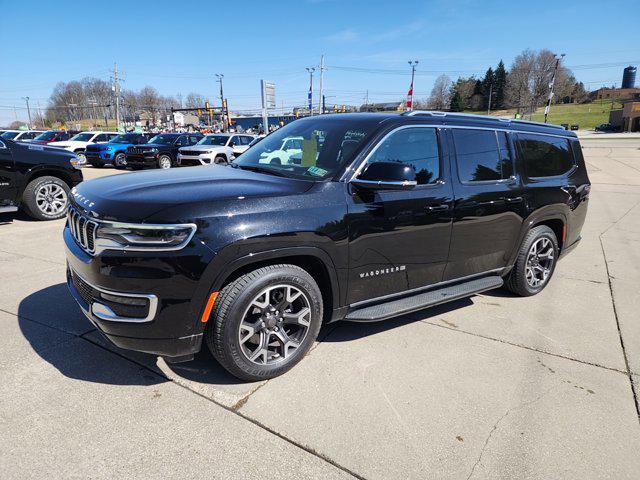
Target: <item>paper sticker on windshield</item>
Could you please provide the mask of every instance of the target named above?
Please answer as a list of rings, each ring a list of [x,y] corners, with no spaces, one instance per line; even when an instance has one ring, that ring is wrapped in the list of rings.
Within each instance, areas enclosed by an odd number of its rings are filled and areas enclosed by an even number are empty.
[[[325,176],[328,172],[328,171],[318,167],[314,166],[310,167],[309,167],[307,171],[313,175],[318,176]]]
[[[43,151],[44,149],[44,147],[39,145],[29,145],[28,148],[30,150],[34,150]]]

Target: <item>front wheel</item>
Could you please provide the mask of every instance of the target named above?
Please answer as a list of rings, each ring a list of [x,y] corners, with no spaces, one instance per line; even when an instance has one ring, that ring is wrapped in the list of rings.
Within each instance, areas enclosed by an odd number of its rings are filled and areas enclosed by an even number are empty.
[[[214,164],[217,165],[227,165],[228,163],[228,162],[225,156],[221,155],[217,155],[214,160]]]
[[[30,216],[39,220],[52,220],[62,218],[66,213],[68,202],[69,186],[59,178],[50,176],[44,176],[32,180],[26,187],[23,193],[23,205],[26,212]]]
[[[226,370],[238,378],[250,381],[256,381],[275,377],[289,370],[303,358],[317,337],[322,322],[323,306],[321,293],[317,284],[308,272],[297,266],[283,264],[263,267],[246,274],[225,286],[216,299],[205,335],[206,343],[214,356]]]
[[[506,288],[519,296],[532,296],[543,290],[549,282],[554,271],[559,252],[558,242],[555,234],[552,229],[544,225],[532,228],[525,238],[520,248],[516,262],[505,283]]]
[[[171,158],[167,155],[162,155],[158,160],[158,167],[162,169],[169,169],[172,167],[172,163]]]
[[[116,154],[114,158],[114,164],[115,168],[121,169],[126,167],[126,156],[123,152]]]
[[[74,152],[78,159],[78,163],[81,165],[85,165],[87,161],[86,158],[85,152],[83,151],[78,151]]]

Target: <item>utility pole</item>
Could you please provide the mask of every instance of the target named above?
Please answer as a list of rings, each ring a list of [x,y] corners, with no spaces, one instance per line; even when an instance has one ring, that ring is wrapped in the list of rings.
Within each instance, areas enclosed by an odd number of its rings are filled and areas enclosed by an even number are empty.
[[[544,123],[547,123],[548,116],[550,109],[552,98],[554,94],[553,90],[556,76],[560,61],[565,55],[564,53],[559,56],[555,55],[556,61],[552,77],[549,86],[549,95],[545,109],[544,119]]]
[[[419,63],[418,60],[410,61],[412,60],[408,61],[408,62],[412,69],[411,84],[408,105],[409,103],[407,110],[413,110],[413,96],[414,84],[416,66]]]
[[[310,84],[308,96],[308,103],[309,113],[311,117],[313,114],[313,74],[316,68],[312,67],[306,67],[306,70],[309,72],[310,76]]]
[[[120,104],[119,106],[120,98],[120,90],[117,63],[114,63],[114,84],[113,88],[115,95],[115,102],[116,124],[116,131],[119,131],[120,121]]]
[[[46,128],[45,125],[45,120],[44,116],[40,107],[39,100],[37,100],[38,115],[39,115],[41,120],[42,128]]]
[[[490,115],[491,107],[492,96],[492,92],[493,82],[490,83],[490,88],[488,100],[488,104],[487,115]]]
[[[25,100],[28,113],[28,119],[29,123],[28,128],[31,129],[31,116],[29,102],[29,98],[28,96],[26,97],[22,97],[24,101]]]
[[[225,111],[225,106],[223,88],[223,82],[224,74],[215,74],[220,85],[220,90],[221,110],[222,114],[223,132],[227,132],[227,124],[228,120],[227,115]]]
[[[319,91],[319,97],[321,104],[319,110],[320,110],[320,114],[324,114],[325,113],[323,91],[323,83],[324,61],[324,55],[325,54],[321,55],[320,66],[319,65],[320,70]]]

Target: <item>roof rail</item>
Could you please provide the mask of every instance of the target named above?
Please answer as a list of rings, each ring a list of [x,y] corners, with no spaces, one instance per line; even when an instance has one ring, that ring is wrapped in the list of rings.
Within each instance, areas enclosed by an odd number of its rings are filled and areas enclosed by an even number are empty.
[[[561,125],[558,125],[540,122],[506,118],[484,115],[454,112],[448,112],[424,110],[413,110],[402,113],[403,116],[411,116],[426,115],[440,117],[444,117],[448,116],[453,117],[469,117],[479,119],[508,123],[512,122],[542,126],[565,130]]]

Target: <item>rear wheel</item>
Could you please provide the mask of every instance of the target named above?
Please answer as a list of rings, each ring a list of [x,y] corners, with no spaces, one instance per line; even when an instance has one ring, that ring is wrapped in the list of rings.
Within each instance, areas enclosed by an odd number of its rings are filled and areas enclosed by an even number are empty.
[[[44,176],[32,180],[26,187],[23,193],[23,205],[27,214],[39,220],[52,220],[62,218],[66,213],[68,202],[69,186],[59,178],[50,176]]]
[[[159,157],[158,162],[158,167],[162,169],[169,169],[172,167],[172,163],[171,158],[167,155],[163,155]]]
[[[505,286],[511,291],[521,296],[530,296],[541,292],[549,282],[553,274],[559,253],[558,241],[552,229],[544,225],[533,227],[524,239],[514,266],[507,279]]]
[[[297,266],[284,264],[263,267],[246,274],[225,286],[217,297],[205,336],[206,342],[211,352],[224,368],[237,377],[245,380],[254,381],[276,377],[289,370],[303,358],[317,337],[321,325],[323,309],[321,291],[309,273]]]

